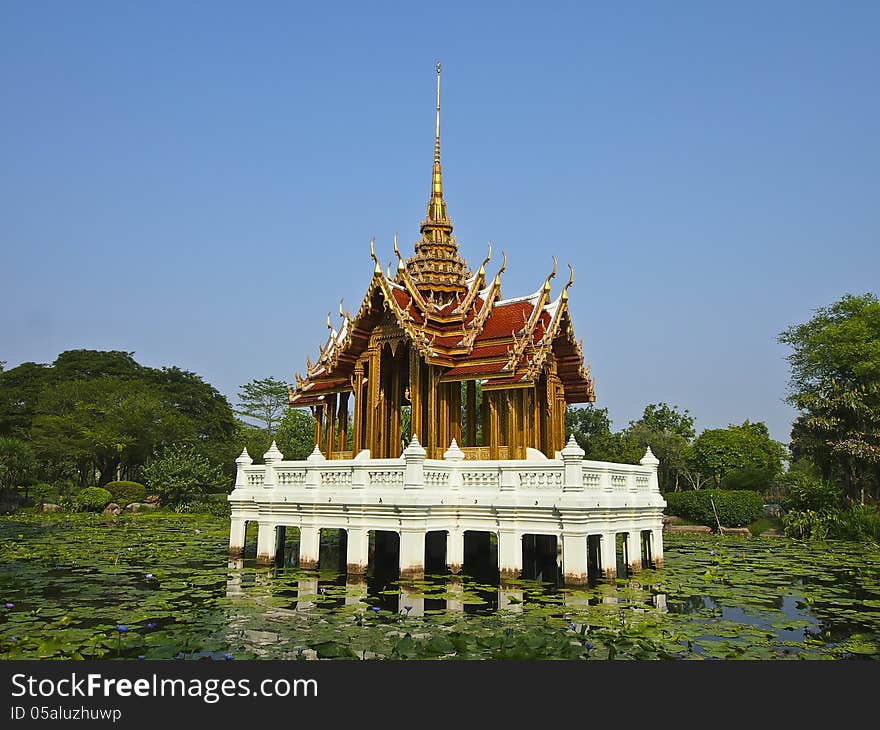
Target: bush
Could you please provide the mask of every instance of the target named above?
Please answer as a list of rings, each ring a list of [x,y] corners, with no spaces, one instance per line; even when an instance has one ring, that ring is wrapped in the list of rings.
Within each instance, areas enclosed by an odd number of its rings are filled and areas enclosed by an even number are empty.
[[[788,484],[789,495],[784,502],[785,509],[791,511],[806,511],[827,512],[838,511],[843,505],[843,489],[835,483],[826,481],[809,474],[798,474],[791,477]]]
[[[143,470],[149,487],[161,497],[163,504],[174,505],[198,500],[207,492],[223,481],[222,473],[189,444],[174,444],[163,449],[155,454],[152,460]]]
[[[724,527],[736,527],[748,525],[762,515],[763,500],[757,492],[746,490],[725,491],[721,490],[701,490],[695,491],[668,493],[663,496],[667,502],[666,514],[675,515],[696,523],[715,527],[717,523],[715,514],[717,510],[718,519]],[[714,501],[715,510],[712,505]]]
[[[796,539],[811,540],[839,539],[857,541],[871,540],[880,542],[880,515],[874,507],[866,506],[855,506],[850,509],[831,508],[821,509],[804,509],[791,511],[782,519],[786,536]]]
[[[89,487],[80,492],[77,499],[79,509],[83,511],[101,511],[112,501],[112,495],[108,490],[98,487]]]
[[[750,466],[729,473],[722,479],[722,488],[725,490],[748,490],[757,492],[763,494],[770,492],[774,485],[774,480],[772,472],[767,469]]]
[[[135,502],[142,502],[146,495],[147,491],[145,486],[136,482],[128,481],[117,481],[106,484],[105,488],[111,493],[112,501],[122,506]]]
[[[45,482],[41,482],[32,485],[28,488],[31,500],[33,504],[38,506],[47,503],[55,503],[58,497],[58,489],[54,486]]]

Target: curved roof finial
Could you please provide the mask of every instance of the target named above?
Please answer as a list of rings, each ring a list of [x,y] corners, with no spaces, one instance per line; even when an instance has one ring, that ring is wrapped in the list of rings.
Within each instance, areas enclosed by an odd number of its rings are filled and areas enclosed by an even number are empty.
[[[382,274],[382,268],[380,263],[376,255],[374,246],[375,242],[375,236],[370,241],[370,257],[374,260],[375,264],[374,270],[374,274]]]

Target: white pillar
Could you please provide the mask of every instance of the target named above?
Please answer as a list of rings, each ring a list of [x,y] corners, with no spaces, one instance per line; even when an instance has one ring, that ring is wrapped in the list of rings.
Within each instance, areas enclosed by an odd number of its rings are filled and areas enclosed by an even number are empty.
[[[276,543],[275,522],[260,521],[258,527],[257,554],[257,564],[269,564],[273,562],[275,558]]]
[[[283,455],[278,448],[274,440],[273,440],[269,449],[263,456],[265,465],[264,470],[264,477],[263,488],[273,488],[277,486],[276,472],[276,468],[283,459]]]
[[[612,580],[616,577],[617,569],[616,546],[616,534],[613,532],[602,532],[600,551],[601,565],[605,579]]]
[[[663,563],[663,546],[662,527],[660,528],[655,528],[651,530],[651,555],[655,569],[661,567]]]
[[[426,459],[426,449],[420,444],[416,435],[413,435],[410,443],[402,453],[405,463],[405,468],[404,489],[424,489],[424,463]],[[423,564],[423,557],[421,560]]]
[[[232,516],[230,523],[229,556],[232,558],[240,557],[243,552],[245,544],[247,521],[243,518]]]
[[[583,460],[586,452],[578,445],[572,433],[564,449],[560,452],[564,463],[564,482],[563,491],[567,492],[571,491],[580,492],[584,491],[583,476]]]
[[[640,530],[636,529],[630,529],[626,534],[626,543],[627,561],[630,570],[634,572],[641,570],[641,551]]]
[[[424,529],[411,530],[400,530],[399,567],[401,577],[422,577],[424,573],[425,539],[426,535]]]
[[[498,556],[499,574],[502,579],[518,579],[522,571],[522,536],[519,532],[507,530],[503,530],[498,532]]]
[[[563,578],[566,586],[586,585],[588,581],[588,567],[587,534],[568,534],[562,533],[563,565]]]
[[[362,575],[367,572],[368,564],[369,534],[367,530],[362,528],[351,528],[347,530],[347,573],[351,575]]]
[[[239,457],[235,460],[236,466],[236,476],[234,485],[234,489],[245,488],[247,487],[245,468],[251,466],[253,462],[248,453],[246,448],[243,448],[243,450]]]
[[[453,573],[460,573],[463,567],[464,557],[464,534],[460,529],[447,530],[446,553],[446,563],[449,569]]]
[[[317,567],[319,558],[320,540],[320,528],[312,526],[301,526],[300,531],[299,560],[299,567],[307,569]]]

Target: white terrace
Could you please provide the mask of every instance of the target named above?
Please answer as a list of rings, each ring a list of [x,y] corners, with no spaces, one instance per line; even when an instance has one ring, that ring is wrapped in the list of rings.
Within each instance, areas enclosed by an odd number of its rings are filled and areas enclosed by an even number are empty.
[[[659,462],[648,448],[639,465],[587,461],[573,437],[553,460],[530,448],[525,460],[467,461],[454,440],[442,459],[427,459],[425,450],[415,437],[398,459],[372,459],[366,449],[350,460],[327,460],[317,448],[305,461],[286,461],[274,443],[264,457],[265,465],[255,465],[245,450],[238,459],[234,491],[228,496],[231,506],[230,554],[236,558],[243,550],[247,522],[258,522],[257,562],[270,563],[275,559],[278,528],[297,527],[300,531],[300,567],[317,565],[321,528],[346,530],[348,574],[361,575],[368,568],[370,530],[399,534],[399,564],[401,576],[418,576],[424,572],[427,533],[446,532],[446,564],[454,573],[462,569],[465,531],[496,533],[500,577],[519,577],[523,564],[523,537],[527,535],[554,535],[561,548],[562,571],[567,585],[586,583],[591,562],[609,578],[617,571],[616,535],[625,534],[623,558],[631,570],[639,570],[644,559],[658,567],[663,559],[662,512],[666,504],[659,491],[657,469]]]

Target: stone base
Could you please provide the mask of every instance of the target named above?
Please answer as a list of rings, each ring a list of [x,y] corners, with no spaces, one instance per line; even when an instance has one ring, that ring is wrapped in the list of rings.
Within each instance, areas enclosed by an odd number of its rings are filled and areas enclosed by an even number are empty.
[[[459,574],[462,569],[462,564],[454,563],[447,566],[449,571],[454,574]]]
[[[509,569],[505,568],[499,570],[499,577],[501,581],[519,580],[521,574],[521,569]]]
[[[228,551],[228,556],[230,560],[237,560],[243,557],[244,547],[230,547]]]
[[[273,564],[275,560],[275,556],[270,554],[261,554],[257,555],[256,562],[259,565],[269,565]]]
[[[604,580],[609,581],[614,581],[617,577],[617,572],[615,568],[614,570],[605,568],[603,572],[603,576]]]
[[[642,571],[642,565],[640,561],[637,561],[630,563],[628,567],[630,571],[634,573]]]
[[[587,574],[564,574],[563,579],[565,587],[570,587],[587,586],[589,583],[589,579]]]
[[[360,576],[366,574],[367,570],[367,566],[362,564],[348,563],[346,567],[346,571],[348,575],[353,576]]]
[[[425,574],[423,566],[414,566],[400,569],[399,573],[400,579],[423,579]]]
[[[307,559],[300,559],[298,565],[299,568],[309,570],[316,569],[318,566],[318,560],[305,558]]]

